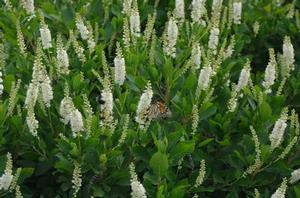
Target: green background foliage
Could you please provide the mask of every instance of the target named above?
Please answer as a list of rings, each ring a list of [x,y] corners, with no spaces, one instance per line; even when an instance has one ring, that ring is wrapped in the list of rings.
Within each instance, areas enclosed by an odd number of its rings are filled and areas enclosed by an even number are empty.
[[[51,76],[54,95],[50,108],[43,109],[39,104],[35,109],[36,116],[39,122],[38,138],[34,138],[30,133],[26,124],[26,109],[23,108],[26,95],[27,86],[30,82],[37,40],[39,36],[39,21],[37,17],[29,19],[17,0],[11,0],[13,7],[12,11],[7,10],[3,2],[0,3],[0,20],[1,40],[4,44],[6,57],[5,67],[3,68],[4,90],[0,104],[0,171],[4,169],[6,152],[12,153],[15,168],[22,167],[21,177],[19,181],[24,197],[72,197],[72,175],[75,161],[81,164],[83,183],[77,197],[130,197],[130,177],[128,168],[130,163],[134,162],[137,173],[147,192],[148,197],[175,198],[192,197],[195,193],[202,197],[253,197],[254,188],[258,189],[264,197],[270,197],[285,177],[289,177],[292,171],[300,167],[300,147],[299,140],[286,158],[272,163],[295,136],[295,131],[287,127],[282,146],[271,153],[270,148],[269,135],[283,108],[300,110],[300,75],[299,71],[300,55],[300,22],[299,14],[291,20],[286,17],[290,2],[286,1],[279,8],[272,0],[250,1],[243,1],[242,25],[234,25],[232,29],[222,31],[220,38],[221,43],[235,33],[236,39],[236,46],[232,57],[224,61],[212,81],[215,90],[211,99],[199,105],[199,124],[195,135],[191,134],[192,113],[199,71],[188,70],[184,75],[180,75],[183,67],[191,54],[192,38],[204,44],[208,42],[209,30],[201,25],[191,29],[188,22],[190,18],[190,0],[186,1],[186,22],[180,28],[180,33],[177,45],[177,58],[173,59],[164,55],[161,40],[157,42],[154,65],[149,63],[149,46],[144,43],[142,37],[124,55],[126,62],[126,80],[123,86],[113,85],[114,105],[114,119],[118,121],[115,132],[111,135],[99,126],[100,116],[100,107],[96,99],[103,87],[91,70],[103,75],[101,51],[105,52],[109,65],[113,70],[113,61],[117,40],[122,44],[123,26],[122,2],[118,0],[109,1],[99,0],[80,0],[76,1],[58,0],[40,0],[35,2],[35,9],[41,11],[54,39],[58,33],[62,33],[64,45],[68,43],[70,29],[75,30],[75,13],[79,12],[95,29],[97,45],[94,54],[85,53],[88,60],[83,64],[79,61],[72,46],[68,50],[71,71],[69,75],[57,76],[55,69],[55,47],[45,51],[44,63]],[[268,62],[268,48],[274,48],[276,52],[282,52],[282,42],[285,35],[290,36],[295,50],[296,67],[286,84],[281,95],[263,93],[262,83],[264,70]],[[64,86],[66,82],[70,88],[70,93],[75,105],[80,111],[84,112],[82,94],[86,94],[95,113],[92,120],[92,134],[87,138],[84,131],[81,137],[73,138],[71,129],[60,121],[59,112],[59,105],[64,96]],[[165,101],[172,111],[172,118],[152,121],[147,132],[140,131],[134,119],[138,101],[149,79],[152,84],[155,100]],[[227,103],[230,97],[231,91],[225,83],[229,80],[236,82],[247,58],[251,60],[251,76],[256,92],[263,94],[260,104],[249,87],[243,90],[243,98],[239,99],[237,110],[232,113],[228,112]],[[257,173],[241,178],[242,173],[254,162],[255,156],[254,143],[251,138],[250,125],[254,127],[261,143],[263,166]],[[174,9],[174,1],[160,0],[157,9],[157,19],[154,26],[158,37],[162,36],[169,13]],[[16,107],[12,116],[7,116],[9,101],[9,93],[13,82],[21,78],[21,87],[17,95]],[[154,2],[139,0],[139,7],[142,27],[144,31],[148,15],[154,13]],[[19,18],[29,56],[25,57],[20,54],[17,42],[15,23]],[[198,188],[193,187],[199,172],[200,162],[203,158],[206,162],[206,173],[204,183]],[[124,144],[117,147],[126,114],[130,116],[128,135]],[[297,183],[288,187],[287,197],[300,197],[300,187]],[[256,21],[260,23],[260,31],[256,37],[252,27]],[[299,13],[300,2],[295,0],[295,10]],[[279,87],[280,79],[274,84],[274,91]],[[200,95],[200,101],[204,101],[206,95]],[[80,41],[81,46],[87,48],[86,43]],[[10,194],[2,194],[6,197],[14,196]],[[224,0],[223,4],[227,5],[228,1]],[[60,133],[67,137],[62,139]],[[211,6],[211,0],[206,3]]]

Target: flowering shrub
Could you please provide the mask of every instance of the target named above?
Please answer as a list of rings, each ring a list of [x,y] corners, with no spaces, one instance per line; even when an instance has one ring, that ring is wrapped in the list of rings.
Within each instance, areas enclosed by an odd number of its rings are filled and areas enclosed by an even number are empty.
[[[156,197],[160,198],[209,197],[300,197],[300,133],[298,113],[300,93],[299,67],[300,59],[300,2],[284,0],[174,0],[170,1],[126,0],[55,0],[2,0],[0,7],[0,197],[131,197],[135,198]]]

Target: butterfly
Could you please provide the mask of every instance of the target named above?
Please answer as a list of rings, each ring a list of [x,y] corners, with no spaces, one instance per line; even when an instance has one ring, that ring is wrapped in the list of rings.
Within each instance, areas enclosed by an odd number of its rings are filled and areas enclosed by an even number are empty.
[[[147,112],[147,115],[148,119],[154,119],[167,118],[171,116],[172,114],[171,110],[168,108],[164,102],[158,101],[159,102],[152,103]]]

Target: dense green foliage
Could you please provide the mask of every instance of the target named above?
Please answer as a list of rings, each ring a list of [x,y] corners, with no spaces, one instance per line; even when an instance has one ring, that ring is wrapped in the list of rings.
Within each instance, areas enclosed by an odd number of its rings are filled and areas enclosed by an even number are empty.
[[[75,163],[81,167],[82,184],[77,197],[130,197],[131,190],[129,165],[133,162],[139,180],[145,188],[147,197],[172,198],[193,197],[196,193],[200,197],[254,197],[255,188],[259,191],[262,197],[270,197],[281,184],[284,178],[289,179],[293,170],[300,168],[300,142],[296,115],[300,110],[300,2],[285,0],[279,7],[276,0],[243,0],[241,24],[230,24],[226,14],[231,8],[232,1],[224,0],[222,7],[218,53],[214,56],[208,49],[211,24],[210,17],[212,1],[208,0],[206,7],[208,13],[205,26],[191,23],[191,0],[185,0],[185,20],[178,23],[179,34],[176,46],[176,57],[172,58],[163,52],[163,40],[167,22],[175,6],[175,1],[164,0],[158,1],[155,9],[155,1],[137,0],[141,23],[141,37],[131,35],[132,41],[128,49],[123,41],[125,17],[121,0],[35,0],[35,17],[27,14],[18,0],[11,0],[11,9],[4,1],[0,1],[0,42],[3,46],[4,51],[0,53],[0,60],[4,89],[0,102],[0,176],[5,169],[6,155],[9,151],[12,155],[14,174],[17,168],[22,168],[18,181],[23,197],[72,197],[74,192],[72,180]],[[42,61],[50,78],[53,91],[53,97],[48,108],[39,98],[34,108],[35,117],[38,121],[37,137],[32,135],[27,124],[28,110],[25,106],[26,92],[32,79],[33,67],[39,43],[41,21],[43,17],[51,32],[52,38],[52,47],[42,51]],[[169,118],[152,120],[146,131],[141,129],[135,119],[138,103],[148,81],[151,82],[154,95],[152,101],[164,101],[172,112]],[[81,136],[73,137],[70,125],[63,124],[60,114],[60,105],[67,87],[75,106],[82,114],[85,126],[90,122],[90,131],[84,130],[80,132]],[[113,98],[113,119],[116,123],[114,132],[110,127],[101,126],[101,106],[104,102],[98,99],[106,84],[101,82],[101,78],[111,78]],[[289,36],[295,51],[295,69],[291,71],[285,83],[279,58],[285,36]],[[232,113],[228,109],[228,102],[232,95],[234,87],[231,83],[238,83],[239,76],[248,59],[251,66],[251,82],[241,90],[236,109]],[[263,86],[264,72],[269,60],[268,48],[274,48],[278,63],[275,83],[272,87],[272,93],[266,93]],[[282,143],[273,150],[269,138],[276,121],[280,118],[286,106],[288,110],[287,123]],[[126,64],[126,80],[121,86],[114,83],[114,61],[118,41],[121,46]],[[76,13],[80,14],[85,23],[89,22],[96,42],[95,52],[89,52],[88,43],[80,37],[75,21]],[[56,36],[61,33],[62,43],[68,53],[70,64],[70,74],[59,74],[57,67],[57,47]],[[214,68],[214,74],[207,90],[203,90],[197,98],[196,93],[200,70],[207,64]],[[200,43],[202,53],[201,68],[197,69],[189,64],[192,49],[196,41]],[[250,125],[255,130],[258,138],[261,164],[252,173],[244,174],[248,167],[254,164],[257,156],[254,139],[251,134]],[[146,39],[145,32],[148,16],[152,16],[156,9],[157,15],[154,23],[155,35]],[[70,30],[72,30],[80,46],[84,48],[85,62],[81,61],[70,39]],[[22,54],[18,45],[16,25],[19,21],[26,45],[26,55]],[[300,183],[292,184],[288,183],[286,197],[300,197]],[[205,160],[206,170],[203,183],[199,187],[195,187],[195,181],[199,174],[201,160]],[[230,45],[234,34],[235,42],[233,54],[228,58],[224,58],[219,54]],[[128,113],[129,125],[124,143],[119,143]],[[15,197],[14,190],[6,191],[0,189],[0,197]],[[90,103],[94,113],[90,118],[86,106],[85,95]],[[15,98],[10,97],[18,81],[22,82]],[[291,142],[295,143],[284,157],[279,158]],[[192,125],[196,116],[199,120],[195,132]],[[259,24],[259,32],[255,34],[253,28],[254,24]],[[193,115],[193,105],[199,110]],[[277,92],[282,84],[282,93]],[[110,68],[107,72],[105,61]]]

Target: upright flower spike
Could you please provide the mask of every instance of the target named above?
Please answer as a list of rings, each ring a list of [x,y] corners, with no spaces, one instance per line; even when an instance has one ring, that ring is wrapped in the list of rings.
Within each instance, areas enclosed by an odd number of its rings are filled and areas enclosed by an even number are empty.
[[[291,175],[289,183],[293,184],[299,181],[300,179],[300,169],[298,169],[294,170],[291,174]]]
[[[17,82],[18,83],[12,82],[11,89],[9,96],[9,102],[7,111],[7,115],[9,116],[13,114],[13,111],[16,105],[17,101],[17,95],[20,88],[21,82],[20,78]]]
[[[206,172],[205,160],[201,160],[200,168],[198,178],[197,176],[196,182],[194,186],[194,187],[198,188],[197,187],[201,186],[202,182],[203,183]]]
[[[76,163],[74,165],[75,167],[73,171],[73,175],[72,180],[73,185],[72,188],[74,189],[73,196],[73,197],[77,197],[77,193],[78,193],[82,185],[82,174],[80,164]]]
[[[126,114],[124,120],[122,132],[118,142],[118,145],[122,145],[124,143],[127,136],[129,121],[129,114]]]
[[[152,87],[150,82],[148,82],[145,90],[144,91],[144,92],[140,98],[137,108],[136,115],[135,119],[136,121],[140,126],[140,128],[144,128],[145,124],[146,124],[148,119],[147,116],[147,112],[151,104],[152,99],[153,95]]]
[[[131,11],[132,4],[132,0],[123,0],[123,6],[122,13],[125,15],[129,16]]]
[[[125,60],[123,56],[121,47],[119,43],[117,43],[116,57],[114,59],[115,73],[114,71],[115,83],[119,85],[123,85],[123,84],[125,80],[126,71],[125,64]]]
[[[199,69],[201,64],[201,48],[199,43],[195,43],[193,46],[191,56],[192,61],[195,66],[195,69]]]
[[[223,0],[213,0],[212,5],[211,21],[211,22],[217,26],[218,26],[220,19],[222,8],[222,6]]]
[[[184,8],[185,10],[184,0],[175,0],[175,8],[174,12],[176,17],[179,21],[183,21],[185,17],[185,13]]]
[[[67,52],[64,48],[63,46],[62,39],[60,34],[58,34],[57,39],[57,57],[56,55],[58,67],[57,69],[59,73],[64,74],[69,74],[69,60]]]
[[[73,137],[77,137],[79,134],[79,132],[83,131],[84,127],[82,115],[79,110],[75,108],[76,109],[73,109],[70,115],[70,121],[71,129],[73,133]]]
[[[123,23],[123,41],[126,51],[128,51],[131,45],[131,40],[130,36],[129,23],[127,18],[124,18]]]
[[[17,36],[18,44],[20,51],[23,56],[26,56],[26,51],[27,49],[24,41],[24,37],[22,32],[20,24],[19,19],[17,19],[16,24]]]
[[[253,28],[254,36],[256,37],[258,35],[260,28],[260,23],[257,21],[255,21],[252,28]]]
[[[105,127],[111,127],[111,126],[113,122],[113,96],[112,92],[110,88],[104,88],[104,89],[101,94],[101,99],[102,99],[104,103],[101,106],[101,116],[103,120],[101,121],[101,125],[103,125]]]
[[[45,74],[43,82],[40,85],[41,89],[42,97],[43,100],[45,105],[48,107],[50,107],[50,103],[53,98],[53,92],[51,84],[51,82],[50,78],[46,75]]]
[[[244,177],[249,174],[251,174],[257,170],[257,169],[261,167],[262,163],[261,158],[261,154],[260,143],[256,132],[254,128],[252,127],[254,126],[250,126],[250,128],[252,135],[252,140],[254,141],[255,147],[256,156],[255,157],[255,161],[253,165],[249,166],[245,172],[243,173],[243,177]]]
[[[250,63],[248,60],[241,72],[240,75],[238,83],[236,87],[236,91],[239,92],[245,87],[248,85],[250,77]]]
[[[178,36],[178,27],[174,18],[172,17],[171,16],[168,22],[167,27],[166,37],[164,41],[164,52],[167,53],[165,54],[174,58],[176,57],[176,44]]]
[[[287,179],[285,178],[284,177],[283,181],[280,186],[274,193],[271,197],[272,198],[285,198],[285,195],[287,187]]]
[[[37,136],[37,130],[39,126],[39,124],[38,119],[37,121],[35,116],[34,109],[31,105],[31,107],[29,107],[27,111],[28,111],[27,113],[26,122],[28,127],[31,134],[35,137]]]
[[[61,121],[66,125],[70,122],[71,118],[71,114],[73,110],[74,109],[75,109],[72,99],[67,95],[65,95],[65,96],[61,102],[60,105],[59,113],[61,117]]]
[[[215,27],[214,26],[211,30],[210,28],[210,34],[209,38],[208,47],[212,52],[215,56],[217,54],[217,50],[219,42],[219,36],[220,32],[219,28]]]
[[[21,4],[22,6],[25,10],[28,15],[34,15],[34,0],[21,0]]]
[[[129,167],[130,169],[131,181],[130,179],[131,185],[131,191],[132,189],[131,196],[133,198],[147,198],[146,193],[146,191],[144,187],[138,180],[137,175],[135,171],[135,168],[133,163],[131,163]]]
[[[286,36],[284,39],[283,49],[282,62],[282,77],[288,77],[290,75],[290,71],[293,71],[294,69],[295,56],[294,51],[293,45],[292,45],[290,37]]]
[[[287,111],[289,111],[285,108],[282,113],[280,118],[277,120],[269,137],[271,144],[271,149],[273,150],[278,147],[282,143],[283,139],[283,137],[285,130],[287,126],[287,122],[286,124],[287,118]]]
[[[231,57],[234,51],[235,43],[236,43],[235,40],[235,36],[234,34],[231,38],[230,43],[224,53],[224,55],[223,60],[224,60]]]
[[[91,53],[95,51],[96,43],[93,32],[94,32],[92,27],[89,21],[87,21],[87,27],[89,32],[87,41],[88,45],[89,52]]]
[[[0,97],[3,93],[4,87],[3,85],[2,72],[0,68]]]
[[[4,0],[5,6],[7,10],[11,11],[12,9],[12,5],[10,1],[11,0]]]
[[[204,25],[206,25],[205,21],[203,19],[203,15],[204,17],[207,13],[207,11],[205,7],[206,1],[207,0],[193,0],[191,4],[192,7],[191,16],[193,23],[198,23]]]
[[[276,78],[276,68],[277,64],[275,56],[274,49],[272,48],[270,49],[269,50],[269,56],[270,56],[268,65],[267,66],[265,71],[264,80],[262,84],[264,87],[267,93],[271,93],[272,92],[271,87],[274,83]]]
[[[40,21],[41,19],[40,26],[40,34],[42,42],[43,49],[48,49],[52,47],[51,38],[51,33],[49,29],[47,24],[45,22],[44,18],[41,13],[40,16]]]
[[[76,17],[75,22],[76,20],[76,26],[78,30],[80,33],[81,37],[83,40],[87,40],[89,38],[89,34],[90,34],[88,30],[88,29],[84,23],[82,18],[79,13],[76,13]]]
[[[150,39],[153,34],[154,32],[155,34],[154,25],[156,18],[157,14],[155,10],[153,14],[154,15],[150,15],[149,13],[148,18],[145,30],[144,31],[144,42],[148,47],[149,41]]]
[[[232,87],[231,96],[229,100],[227,105],[228,107],[229,112],[234,112],[237,106],[237,102],[238,98],[237,99],[238,95],[238,92],[236,90],[236,86],[233,82],[232,85]]]
[[[8,190],[10,186],[13,179],[12,170],[13,164],[12,166],[13,161],[12,163],[12,157],[10,153],[7,153],[7,158],[6,165],[4,173],[0,178],[0,190]]]
[[[35,59],[33,68],[32,79],[30,84],[28,88],[25,102],[25,106],[27,106],[30,104],[34,107],[36,101],[39,94],[40,92],[44,103],[47,107],[50,107],[50,103],[53,98],[53,91],[51,85],[51,81],[48,75],[45,67],[42,61],[42,50],[40,46],[40,43],[38,42],[37,46]]]
[[[193,136],[196,132],[198,126],[199,118],[199,114],[197,105],[193,105],[192,112],[192,134]]]
[[[92,125],[92,121],[94,113],[90,103],[88,99],[88,98],[87,94],[82,94],[83,99],[84,103],[84,113],[86,118],[85,121],[85,128],[87,132],[88,137],[90,135],[92,131],[91,132]]]
[[[84,63],[86,60],[86,58],[84,54],[84,50],[79,44],[72,30],[70,30],[70,40],[74,49],[75,49],[76,54],[82,63]]]
[[[241,23],[242,7],[242,2],[240,1],[235,1],[237,2],[233,2],[233,23],[235,24],[239,24]]]
[[[131,9],[129,20],[130,18],[130,28],[131,34],[137,37],[141,36],[140,35],[141,30],[140,29],[140,18],[137,2],[138,1],[134,0],[133,3],[132,11]]]
[[[208,88],[212,74],[213,74],[212,68],[208,65],[201,69],[200,73],[199,73],[197,89],[196,90],[196,97],[198,98],[202,90],[206,90]]]

